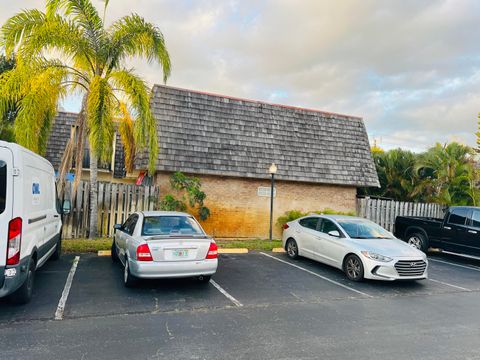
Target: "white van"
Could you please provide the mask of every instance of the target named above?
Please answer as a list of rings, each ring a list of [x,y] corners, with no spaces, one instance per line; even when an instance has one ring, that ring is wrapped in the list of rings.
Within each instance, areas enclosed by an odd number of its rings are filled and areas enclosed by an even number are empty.
[[[56,192],[55,176],[53,166],[44,158],[16,144],[0,141],[0,298],[9,295],[11,300],[15,303],[26,303],[31,299],[35,273],[49,258],[57,259],[60,255],[61,249],[61,231],[62,225]]]

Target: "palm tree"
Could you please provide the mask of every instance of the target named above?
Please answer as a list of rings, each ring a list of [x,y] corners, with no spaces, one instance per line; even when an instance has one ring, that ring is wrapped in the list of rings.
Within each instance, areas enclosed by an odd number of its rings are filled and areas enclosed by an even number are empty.
[[[90,156],[90,199],[97,199],[97,162],[108,162],[111,158],[115,128],[114,121],[121,121],[119,128],[127,149],[128,167],[132,164],[134,152],[148,148],[150,157],[149,170],[153,171],[158,151],[155,121],[150,109],[150,91],[145,82],[130,69],[125,67],[126,60],[132,57],[139,56],[160,64],[166,81],[170,73],[170,60],[163,36],[159,29],[135,13],[119,19],[107,27],[105,23],[105,15],[108,4],[106,0],[102,17],[90,0],[46,0],[46,12],[35,9],[22,11],[9,19],[2,27],[0,45],[4,46],[7,56],[15,50],[17,54],[17,66],[0,77],[0,117],[4,114],[9,104],[16,102],[20,105],[14,128],[17,142],[39,153],[45,151],[46,141],[59,99],[71,93],[83,95],[82,107],[76,123],[76,136],[70,140],[65,150],[60,171],[60,180],[75,161],[75,189],[81,176],[85,140],[88,136]],[[97,211],[95,201],[90,202],[90,237],[97,236]]]
[[[438,143],[420,156],[419,160],[416,166],[416,171],[423,180],[419,185],[419,191],[431,194],[431,197],[444,204],[449,205],[464,205],[475,204],[477,201],[478,192],[474,190],[478,178],[472,155],[474,154],[473,148],[453,142],[446,145],[442,145]]]

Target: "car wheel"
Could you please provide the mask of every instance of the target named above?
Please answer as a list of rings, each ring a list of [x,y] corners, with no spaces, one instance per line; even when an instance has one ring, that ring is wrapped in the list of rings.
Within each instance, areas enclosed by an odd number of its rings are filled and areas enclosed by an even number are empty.
[[[119,260],[119,259],[116,247],[115,240],[116,239],[113,239],[111,249],[111,258],[113,262],[118,262]]]
[[[26,304],[30,301],[32,297],[33,289],[35,274],[35,269],[36,265],[34,260],[32,258],[30,261],[26,279],[20,288],[15,291],[11,296],[10,299],[12,303],[20,305],[22,304]]]
[[[407,243],[413,247],[414,247],[426,253],[428,249],[428,242],[424,234],[420,233],[413,233],[411,234],[410,234],[407,240]]]
[[[286,248],[287,254],[291,259],[295,259],[298,258],[298,246],[295,240],[293,239],[289,239],[287,242]]]
[[[203,276],[199,276],[198,279],[200,282],[205,283],[209,283],[211,279],[211,276],[210,275],[206,276],[202,275]]]
[[[137,280],[131,273],[129,267],[129,262],[127,258],[125,259],[124,274],[124,285],[127,287],[132,287],[136,285],[137,281]]]
[[[62,243],[61,236],[57,242],[56,247],[56,248],[54,252],[51,257],[52,260],[58,260],[60,258],[61,254],[61,249]]]
[[[345,273],[349,280],[356,281],[362,281],[364,278],[364,269],[363,264],[361,260],[358,256],[352,254],[347,257],[345,261],[344,269]]]

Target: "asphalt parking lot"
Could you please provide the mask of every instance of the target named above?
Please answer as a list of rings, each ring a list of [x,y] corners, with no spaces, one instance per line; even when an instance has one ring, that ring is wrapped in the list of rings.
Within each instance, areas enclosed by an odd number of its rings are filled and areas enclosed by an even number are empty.
[[[80,254],[73,276],[72,267],[76,256],[63,256],[58,262],[48,262],[37,274],[34,298],[28,306],[16,307],[4,300],[0,301],[0,359],[50,359],[55,357],[63,359],[136,358],[144,359],[167,358],[177,359],[304,358],[340,359],[355,354],[355,358],[480,359],[480,262],[437,254],[430,255],[429,280],[413,282],[374,282],[352,283],[339,271],[307,259],[289,260],[285,254],[258,253],[221,255],[219,270],[209,285],[192,279],[152,281],[143,281],[134,289],[124,288],[122,281],[122,268],[107,257]],[[70,275],[73,280],[59,318],[59,305]]]

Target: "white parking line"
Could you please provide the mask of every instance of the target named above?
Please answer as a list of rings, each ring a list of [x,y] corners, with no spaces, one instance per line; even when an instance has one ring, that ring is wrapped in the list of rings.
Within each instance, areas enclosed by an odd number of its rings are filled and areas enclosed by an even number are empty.
[[[261,254],[268,257],[296,268],[306,272],[317,277],[346,289],[353,292],[357,293],[370,298],[373,298],[373,296],[361,291],[355,289],[330,279],[312,271],[292,263],[283,260],[271,255],[261,252],[259,253]]]
[[[446,261],[442,260],[435,259],[429,258],[428,260],[430,261],[442,263],[448,264],[454,266],[455,266],[472,270],[476,271],[480,271],[480,268],[464,265],[459,264]]]
[[[464,291],[470,292],[473,290],[469,289],[455,285],[441,281],[429,278],[428,280],[432,281],[433,282],[437,283],[454,288]]]
[[[235,304],[234,305],[238,307],[242,307],[244,305],[240,302],[230,294],[217,283],[215,281],[211,280],[210,279],[210,283],[221,293],[231,301]]]
[[[55,315],[55,320],[62,320],[66,302],[67,300],[72,283],[77,267],[80,257],[81,256],[76,256],[74,260],[66,281],[66,283],[60,299],[57,308]]]

